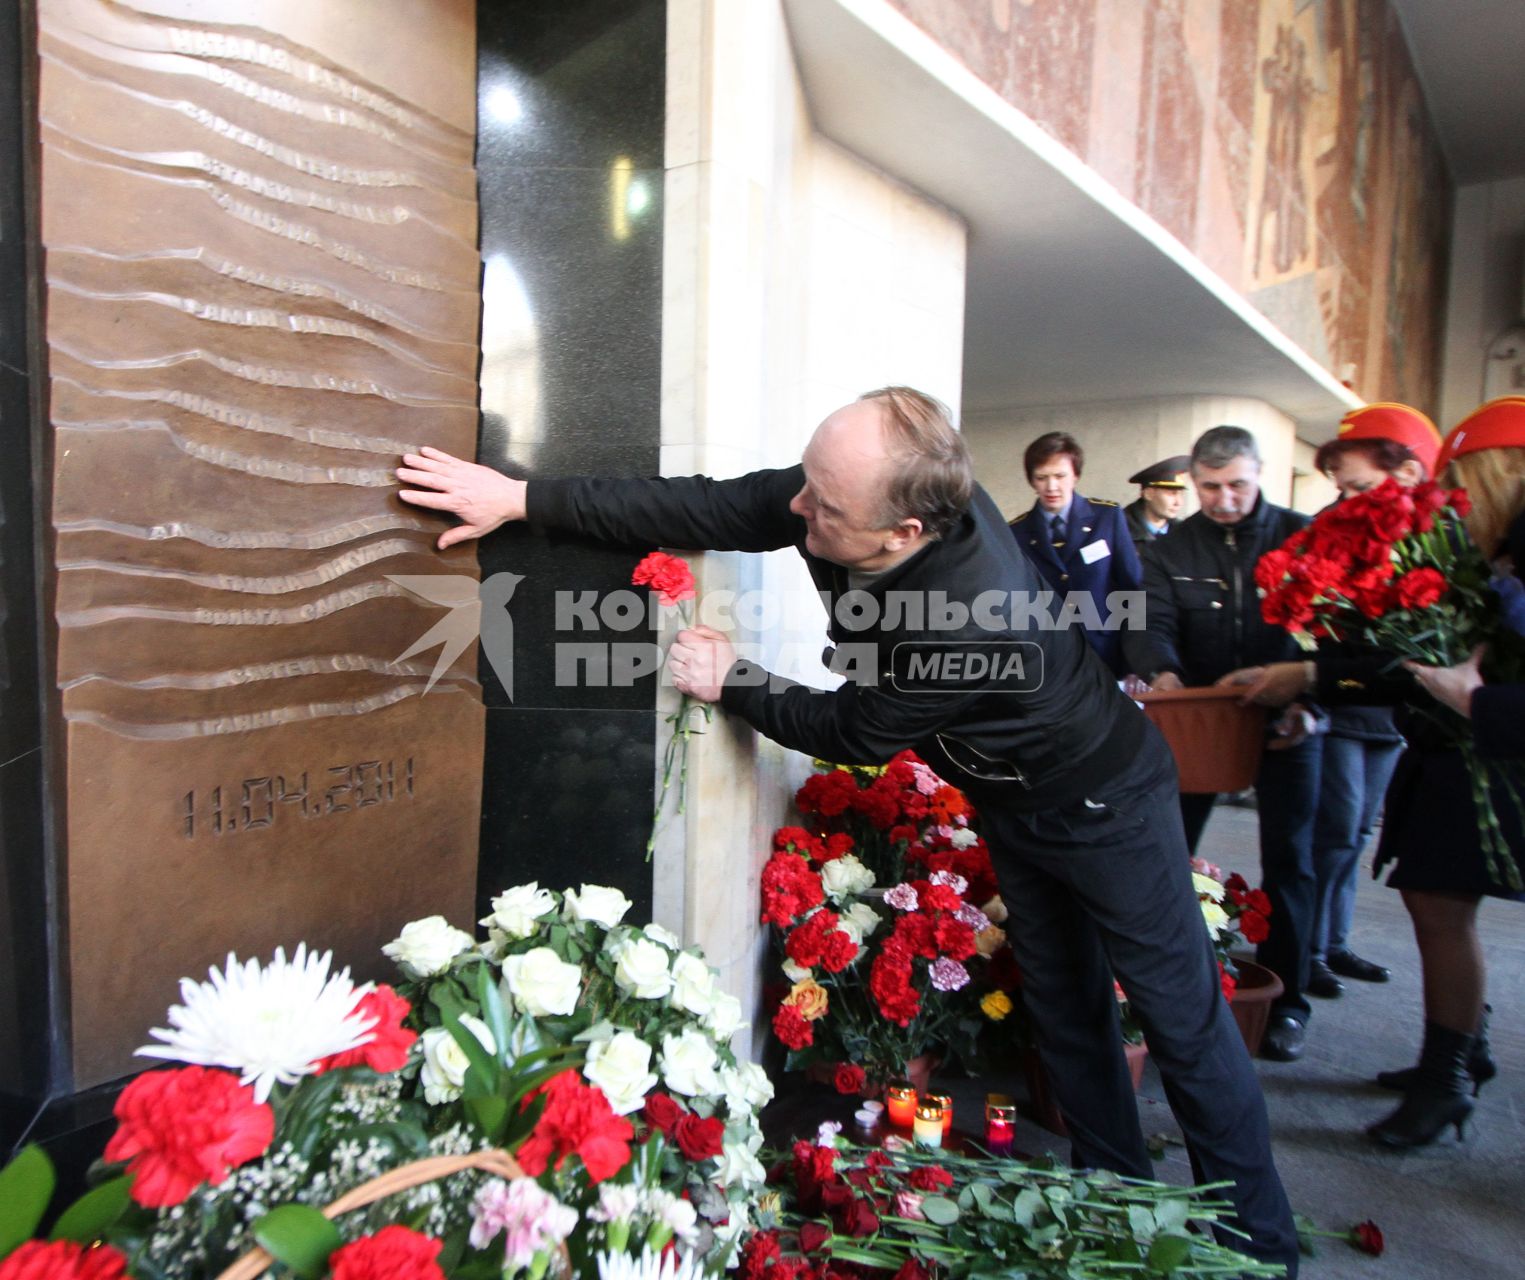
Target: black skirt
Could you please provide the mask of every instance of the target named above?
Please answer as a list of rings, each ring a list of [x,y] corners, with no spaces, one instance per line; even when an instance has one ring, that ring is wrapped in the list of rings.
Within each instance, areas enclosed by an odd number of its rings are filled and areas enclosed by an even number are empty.
[[[1525,892],[1513,891],[1490,879],[1482,846],[1470,775],[1459,749],[1410,749],[1400,757],[1386,795],[1383,823],[1374,874],[1390,861],[1397,862],[1386,883],[1396,889],[1476,894],[1525,902]],[[1493,787],[1494,808],[1506,843],[1517,864],[1525,872],[1525,829],[1519,808],[1502,787]]]

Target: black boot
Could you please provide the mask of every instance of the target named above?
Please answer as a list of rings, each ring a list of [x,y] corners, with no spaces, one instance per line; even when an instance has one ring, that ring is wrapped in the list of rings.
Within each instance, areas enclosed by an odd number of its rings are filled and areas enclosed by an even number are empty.
[[[1473,1045],[1467,1061],[1467,1071],[1472,1081],[1472,1093],[1474,1097],[1478,1095],[1482,1086],[1497,1075],[1497,1065],[1491,1053],[1489,1034],[1491,1006],[1485,1004]],[[1418,1070],[1417,1066],[1404,1069],[1378,1072],[1375,1083],[1384,1088],[1400,1092],[1407,1092],[1416,1082]]]
[[[1475,1104],[1467,1094],[1467,1063],[1476,1037],[1427,1021],[1422,1051],[1413,1085],[1398,1108],[1387,1118],[1369,1127],[1366,1132],[1377,1142],[1391,1148],[1404,1149],[1432,1144],[1448,1127],[1455,1126],[1458,1140],[1464,1139],[1464,1126]]]

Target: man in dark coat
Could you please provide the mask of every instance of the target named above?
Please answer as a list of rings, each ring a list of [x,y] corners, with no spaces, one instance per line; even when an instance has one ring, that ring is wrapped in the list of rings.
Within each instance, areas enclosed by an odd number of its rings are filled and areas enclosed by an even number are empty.
[[[1060,621],[1079,623],[1092,646],[1116,677],[1127,675],[1120,638],[1121,627],[1133,616],[1116,593],[1139,591],[1142,571],[1127,525],[1117,504],[1104,499],[1088,499],[1075,491],[1083,470],[1084,454],[1078,442],[1066,433],[1052,431],[1030,443],[1024,455],[1025,473],[1037,496],[1034,507],[1011,521],[1013,535],[1060,601]]]
[[[878,762],[910,746],[972,796],[996,862],[1029,1007],[1079,1165],[1153,1176],[1119,1034],[1113,978],[1121,981],[1142,1021],[1202,1180],[1224,1180],[1252,1254],[1298,1269],[1297,1243],[1288,1204],[1272,1161],[1263,1098],[1221,992],[1213,953],[1191,881],[1169,750],[1078,634],[1054,626],[1033,603],[1043,583],[1017,547],[990,497],[974,485],[966,447],[940,404],[904,387],[871,393],[828,417],[810,440],[801,465],[717,482],[708,478],[514,480],[431,449],[403,459],[404,500],[457,515],[464,522],[439,538],[442,547],[522,519],[630,545],[761,551],[793,545],[828,601],[838,654],[853,647],[848,682],[830,692],[806,688],[737,657],[725,635],[702,626],[680,632],[668,658],[676,689],[722,707],[788,748],[842,762]],[[984,644],[1026,653],[1027,674],[1015,682],[911,677],[899,657]]]
[[[1176,455],[1146,467],[1129,478],[1128,483],[1140,485],[1140,497],[1123,509],[1136,550],[1142,555],[1144,547],[1156,538],[1164,536],[1180,524],[1180,514],[1184,506],[1186,484],[1182,477],[1188,470],[1190,458],[1186,455]]]
[[[1297,645],[1283,628],[1263,621],[1253,573],[1257,560],[1308,523],[1308,517],[1269,503],[1259,489],[1260,455],[1253,435],[1242,428],[1222,425],[1207,431],[1194,445],[1189,464],[1202,508],[1167,537],[1150,543],[1143,555],[1147,626],[1123,632],[1125,651],[1134,671],[1157,690],[1213,684],[1231,672],[1297,657]],[[1270,933],[1257,947],[1257,959],[1278,974],[1284,984],[1262,1046],[1262,1055],[1281,1061],[1301,1057],[1310,1007],[1306,995],[1317,893],[1312,849],[1323,740],[1309,732],[1314,717],[1296,705],[1277,724],[1256,777],[1263,887],[1271,900]],[[1186,794],[1180,800],[1189,844],[1194,850],[1216,798],[1213,794]]]

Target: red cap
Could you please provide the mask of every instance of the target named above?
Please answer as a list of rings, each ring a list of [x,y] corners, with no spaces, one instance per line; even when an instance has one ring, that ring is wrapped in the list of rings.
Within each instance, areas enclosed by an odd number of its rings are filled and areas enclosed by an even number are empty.
[[[1443,467],[1459,455],[1500,447],[1525,447],[1525,396],[1508,396],[1488,402],[1458,423],[1445,439],[1436,467]]]
[[[1389,440],[1408,448],[1425,467],[1431,478],[1436,474],[1438,454],[1442,445],[1440,432],[1430,418],[1412,407],[1395,403],[1377,402],[1348,412],[1338,426],[1338,440]]]

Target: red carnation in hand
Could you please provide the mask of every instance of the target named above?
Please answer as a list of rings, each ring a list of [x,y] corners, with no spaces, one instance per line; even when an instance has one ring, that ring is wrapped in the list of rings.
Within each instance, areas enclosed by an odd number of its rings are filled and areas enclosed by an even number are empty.
[[[228,1071],[191,1066],[149,1073],[136,1078],[123,1092],[114,1109],[120,1125],[104,1151],[106,1161],[128,1161],[128,1171],[135,1176],[130,1195],[136,1202],[155,1209],[180,1204],[201,1184],[221,1185],[231,1169],[265,1154],[274,1136],[274,1113],[268,1105],[254,1102],[253,1087],[243,1085]]]
[[[696,596],[693,574],[687,563],[677,557],[661,552],[652,552],[642,559],[632,572],[632,585],[651,587],[656,593],[661,604],[670,607]]]
[[[1443,575],[1435,568],[1421,567],[1408,572],[1398,579],[1395,585],[1396,599],[1399,607],[1406,609],[1427,609],[1444,597],[1448,585]]]
[[[866,1074],[863,1067],[856,1064],[842,1063],[836,1067],[833,1077],[833,1083],[838,1093],[845,1095],[854,1095],[860,1093],[866,1082]]]
[[[773,1018],[772,1025],[775,1034],[783,1044],[792,1050],[798,1051],[813,1043],[813,1029],[795,1005],[780,1005]]]
[[[649,1095],[645,1101],[643,1112],[648,1122],[670,1139],[676,1126],[685,1114],[684,1108],[670,1096],[664,1093],[657,1092]]]
[[[443,1246],[441,1241],[399,1225],[389,1225],[372,1235],[361,1238],[335,1251],[330,1258],[332,1280],[445,1280],[445,1275],[437,1260]]]
[[[411,1011],[411,1003],[396,994],[393,988],[383,984],[363,996],[357,1004],[356,1012],[374,1021],[370,1029],[371,1041],[360,1046],[320,1060],[315,1069],[315,1074],[346,1067],[365,1066],[383,1075],[398,1070],[406,1064],[411,1048],[418,1038],[416,1033],[401,1025]]]
[[[724,1122],[717,1117],[702,1118],[691,1113],[686,1113],[677,1121],[674,1131],[675,1141],[684,1156],[694,1162],[721,1156],[724,1130]]]
[[[526,1173],[537,1178],[553,1160],[558,1170],[573,1153],[580,1157],[592,1183],[600,1183],[628,1163],[634,1130],[629,1120],[613,1112],[600,1088],[584,1084],[579,1072],[572,1068],[557,1075],[527,1098],[524,1105],[543,1092],[547,1099],[546,1107],[532,1133],[517,1152],[517,1160]]]
[[[954,1179],[949,1171],[937,1165],[922,1165],[910,1173],[908,1181],[914,1189],[927,1193],[936,1192],[952,1186]]]
[[[117,1249],[109,1245],[89,1247],[69,1241],[44,1242],[34,1240],[23,1243],[0,1262],[0,1280],[127,1280],[126,1259]]]
[[[1383,1234],[1373,1220],[1367,1220],[1352,1228],[1350,1241],[1353,1246],[1374,1256],[1379,1256],[1383,1253],[1385,1246]]]

